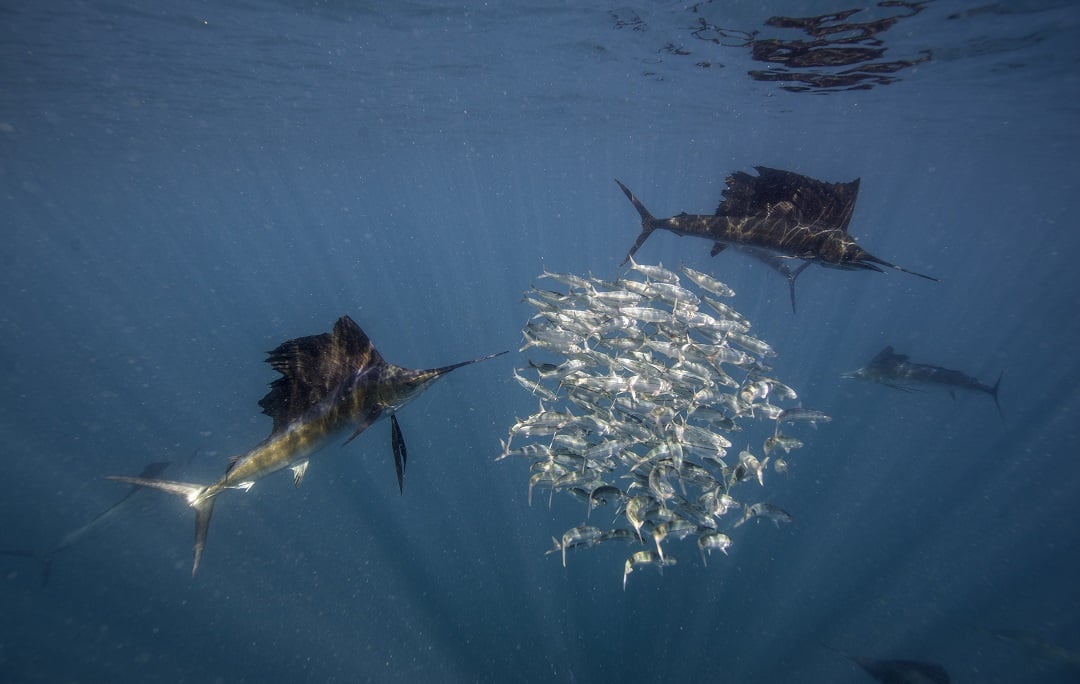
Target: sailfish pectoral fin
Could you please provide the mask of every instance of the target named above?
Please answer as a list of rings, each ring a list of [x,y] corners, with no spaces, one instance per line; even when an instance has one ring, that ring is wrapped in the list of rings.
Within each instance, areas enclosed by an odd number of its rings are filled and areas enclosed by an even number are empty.
[[[789,284],[790,299],[793,313],[796,313],[795,281],[801,273],[814,262],[807,260],[793,271],[787,277]]]
[[[399,494],[403,494],[403,479],[407,458],[406,446],[395,414],[391,414],[392,447],[395,467],[399,489]]]

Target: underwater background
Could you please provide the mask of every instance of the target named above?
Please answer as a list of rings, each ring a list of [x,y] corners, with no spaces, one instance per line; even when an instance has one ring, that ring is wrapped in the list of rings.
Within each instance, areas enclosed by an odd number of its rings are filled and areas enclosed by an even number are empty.
[[[957,682],[1072,682],[1080,679],[1080,391],[1080,292],[1074,267],[1080,250],[1080,10],[1073,2],[655,2],[627,5],[527,2],[479,4],[272,1],[147,3],[90,0],[78,3],[0,2],[0,371],[0,430],[5,478],[0,518],[0,680],[14,682],[479,681],[871,682],[844,654],[940,662]],[[796,314],[783,277],[732,249],[710,258],[708,241],[658,232],[635,255],[639,263],[685,264],[721,278],[738,293],[732,303],[776,350],[775,373],[833,421],[808,431],[786,477],[770,473],[770,498],[794,516],[792,525],[750,524],[704,568],[690,544],[675,568],[637,571],[622,590],[623,546],[546,555],[553,537],[579,521],[583,505],[564,497],[527,499],[528,470],[520,460],[495,461],[510,426],[538,405],[512,378],[530,309],[521,296],[545,269],[615,280],[640,220],[612,179],[624,181],[657,216],[714,212],[729,172],[773,166],[833,182],[862,180],[850,231],[872,254],[939,279],[811,267],[798,278]],[[149,490],[52,558],[46,582],[40,556],[126,494],[127,486],[104,479],[169,460],[168,478],[209,483],[271,429],[256,403],[276,376],[264,355],[286,339],[325,332],[344,314],[360,323],[387,361],[411,368],[435,367],[507,349],[512,353],[452,373],[399,412],[410,455],[403,495],[396,490],[387,421],[316,456],[301,489],[283,472],[220,498],[199,576],[190,576],[192,516],[182,501]],[[908,393],[840,377],[890,345],[914,358],[1001,383],[1002,419],[987,395],[930,390]]]

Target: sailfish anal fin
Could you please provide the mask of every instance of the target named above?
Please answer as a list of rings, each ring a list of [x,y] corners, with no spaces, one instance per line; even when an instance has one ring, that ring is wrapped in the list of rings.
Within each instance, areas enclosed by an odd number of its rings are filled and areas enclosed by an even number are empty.
[[[392,447],[395,467],[399,488],[399,494],[403,494],[403,479],[407,458],[406,446],[395,414],[391,414]]]
[[[294,487],[299,488],[302,482],[309,464],[309,460],[304,460],[291,467],[294,475]]]

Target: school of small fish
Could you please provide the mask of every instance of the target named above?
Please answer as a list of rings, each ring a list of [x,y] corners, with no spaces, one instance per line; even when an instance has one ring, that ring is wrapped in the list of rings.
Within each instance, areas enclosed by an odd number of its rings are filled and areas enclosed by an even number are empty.
[[[774,377],[764,360],[777,354],[769,344],[749,334],[751,323],[722,299],[736,294],[719,279],[684,266],[676,272],[659,265],[638,264],[631,259],[629,274],[613,282],[545,270],[539,278],[556,282],[564,292],[530,287],[524,300],[538,312],[525,325],[522,351],[555,360],[533,361],[514,371],[514,379],[540,402],[538,412],[512,425],[498,458],[529,461],[528,502],[545,489],[549,505],[556,492],[568,494],[584,504],[583,523],[560,534],[549,553],[560,554],[565,567],[568,552],[614,541],[645,548],[630,552],[623,567],[623,589],[631,573],[647,565],[662,569],[677,563],[670,547],[673,541],[694,540],[704,565],[714,550],[727,554],[732,542],[729,532],[753,518],[768,518],[778,526],[793,519],[784,509],[760,499],[770,458],[777,473],[786,473],[789,465],[781,458],[804,444],[780,429],[797,422],[828,422],[831,417],[817,410],[777,405],[798,400],[795,390]],[[735,434],[752,420],[775,422],[757,457],[748,447],[729,454]],[[597,507],[609,507],[616,517],[611,526],[600,526]]]

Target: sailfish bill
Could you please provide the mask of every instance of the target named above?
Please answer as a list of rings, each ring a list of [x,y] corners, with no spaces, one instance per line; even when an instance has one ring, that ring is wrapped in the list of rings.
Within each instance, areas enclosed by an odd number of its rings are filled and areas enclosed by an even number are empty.
[[[193,575],[198,572],[216,496],[226,489],[248,490],[259,479],[286,467],[293,470],[295,484],[299,486],[307,469],[309,458],[329,443],[343,437],[346,444],[387,414],[391,417],[391,442],[399,488],[402,492],[406,455],[405,443],[395,413],[438,378],[459,367],[499,356],[506,351],[434,369],[411,370],[386,362],[360,327],[348,315],[338,319],[332,332],[288,340],[269,353],[267,362],[281,374],[259,404],[274,423],[270,436],[247,453],[231,459],[222,478],[211,484],[196,484],[141,477],[113,476],[109,478],[138,486],[158,489],[183,498],[196,512]]]
[[[629,260],[656,229],[663,229],[681,236],[695,236],[711,240],[714,244],[710,253],[714,256],[731,245],[761,248],[782,256],[815,262],[827,267],[852,270],[861,269],[883,272],[883,266],[931,280],[937,279],[899,266],[874,256],[858,245],[848,230],[859,188],[859,179],[846,183],[828,183],[787,171],[757,165],[757,177],[739,171],[727,177],[724,197],[714,215],[695,215],[682,213],[670,218],[655,218],[625,185],[615,180],[640,215],[642,230],[622,264]]]

